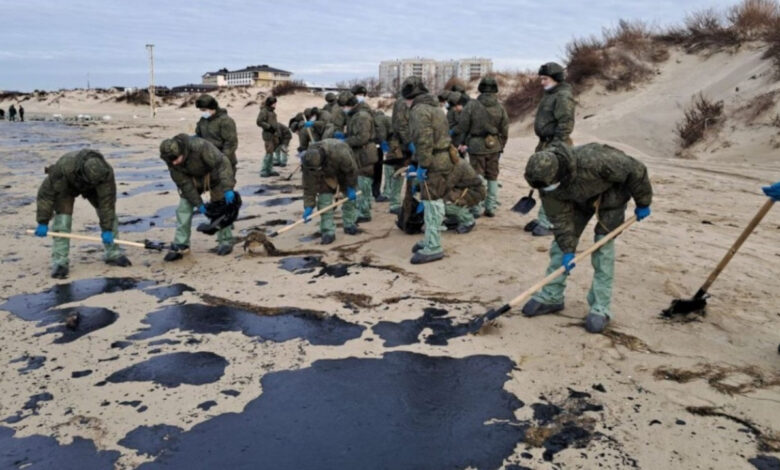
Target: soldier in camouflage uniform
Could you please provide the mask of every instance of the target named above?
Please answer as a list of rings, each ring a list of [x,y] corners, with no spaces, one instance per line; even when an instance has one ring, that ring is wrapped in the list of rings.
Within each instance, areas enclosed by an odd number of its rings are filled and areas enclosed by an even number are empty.
[[[540,190],[542,203],[553,224],[554,238],[550,251],[550,263],[547,270],[548,275],[563,265],[567,272],[546,286],[523,307],[523,314],[530,317],[561,311],[564,307],[564,294],[567,275],[574,266],[573,261],[580,236],[591,218],[596,214],[595,241],[599,240],[623,223],[628,201],[633,198],[636,205],[635,213],[639,221],[649,216],[652,199],[652,188],[645,165],[622,152],[606,145],[593,143],[573,148],[561,143],[555,143],[531,156],[526,166],[525,177],[531,187]],[[595,272],[591,288],[587,298],[590,308],[586,321],[586,329],[592,333],[602,332],[612,317],[610,309],[614,274],[615,249],[613,239],[592,255],[591,261]]]
[[[184,253],[189,252],[192,220],[195,210],[205,215],[206,209],[200,194],[209,190],[212,203],[223,199],[229,204],[234,201],[235,177],[229,160],[212,143],[198,137],[179,134],[173,138],[164,140],[160,146],[160,157],[166,163],[172,179],[177,186],[180,196],[179,206],[176,211],[177,226],[170,252],[165,255],[165,261],[174,261],[182,258]],[[233,242],[231,227],[225,227],[217,232],[218,245],[214,251],[222,257],[232,252]]]
[[[571,86],[565,82],[565,72],[563,67],[557,63],[551,62],[541,66],[539,72],[540,79],[545,91],[537,110],[534,125],[534,130],[539,139],[536,151],[544,150],[547,146],[556,143],[564,143],[569,146],[573,145],[570,135],[573,131],[575,120],[575,103]],[[525,230],[531,232],[535,236],[547,236],[553,233],[551,223],[545,213],[544,207],[540,206],[537,218],[526,225]]]
[[[289,154],[289,145],[292,139],[292,132],[288,127],[281,123],[276,123],[277,130],[276,134],[278,137],[278,143],[274,151],[273,158],[273,166],[286,167]]]
[[[300,144],[299,149],[305,151],[311,143],[323,140],[332,137],[335,131],[333,126],[329,119],[330,114],[315,107],[305,109],[304,114],[305,119],[299,132],[299,140]]]
[[[409,107],[405,99],[399,94],[393,107],[390,138],[388,142],[389,146],[389,155],[384,156],[385,162],[383,167],[385,186],[384,195],[389,201],[389,212],[398,215],[401,211],[401,191],[404,179],[402,175],[394,176],[399,169],[407,165],[412,156],[409,150]]]
[[[116,200],[116,185],[112,168],[99,152],[89,149],[66,153],[55,164],[45,169],[47,174],[38,191],[36,220],[38,224],[35,234],[44,238],[48,232],[48,223],[53,218],[53,232],[70,233],[72,228],[72,216],[76,196],[80,195],[87,199],[97,212],[102,232],[101,236],[105,249],[104,261],[109,265],[122,267],[131,266],[130,261],[113,241],[118,232],[118,221],[115,210]],[[53,239],[52,255],[52,278],[65,279],[69,272],[69,239],[57,237]]]
[[[341,104],[346,98],[348,93],[351,97],[351,93],[342,91],[337,96],[331,107],[327,110],[330,114],[330,121],[334,128],[334,138],[343,138],[346,129],[348,118]]]
[[[378,159],[374,166],[372,189],[372,193],[377,202],[384,202],[388,200],[387,198],[382,196],[382,185],[384,155],[390,151],[389,141],[392,131],[392,122],[390,117],[386,116],[384,112],[380,110],[376,110],[374,114],[375,130],[375,142],[378,148]]]
[[[337,106],[336,99],[337,101],[337,95],[331,92],[328,92],[325,96],[326,103],[327,104],[323,105],[322,109],[331,113],[334,106]]]
[[[372,180],[374,164],[378,161],[377,148],[374,142],[375,136],[375,125],[371,109],[367,103],[358,101],[356,97],[349,92],[345,92],[339,96],[338,102],[347,114],[348,118],[345,142],[350,146],[359,171],[358,182],[358,188],[361,192],[357,199],[358,215],[358,223],[371,221]]]
[[[238,145],[238,139],[235,121],[229,116],[226,109],[220,108],[216,99],[207,94],[202,94],[196,101],[196,106],[203,114],[196,126],[196,135],[209,141],[229,159],[233,168],[235,175],[237,168],[237,161],[236,152]]]
[[[447,113],[447,117],[450,135],[453,142],[462,141],[462,137],[458,133],[458,124],[460,115],[462,112],[464,107],[468,102],[470,98],[467,94],[453,91],[449,93],[448,102],[449,107]],[[459,152],[464,159],[468,154]]]
[[[465,106],[459,116],[457,129],[454,133],[458,149],[462,153],[468,151],[471,164],[479,175],[486,179],[487,193],[484,214],[489,217],[494,217],[498,202],[498,190],[499,160],[508,139],[509,120],[506,112],[497,99],[498,85],[494,77],[485,77],[480,82],[478,88],[480,95],[474,100],[470,100]],[[480,209],[476,208],[475,215],[479,214]]]
[[[424,209],[424,220],[425,228],[424,239],[413,246],[414,255],[410,262],[417,265],[442,259],[444,254],[441,242],[440,231],[445,215],[445,206],[444,199],[448,193],[447,180],[454,168],[449,151],[451,144],[445,115],[439,108],[435,97],[431,95],[419,77],[409,77],[402,85],[402,95],[410,107],[409,127],[410,149],[417,164],[409,167],[407,177],[414,176],[421,191],[421,198]]]
[[[358,177],[358,169],[349,146],[343,141],[336,139],[327,139],[310,144],[302,159],[304,199],[304,220],[308,221],[315,209],[320,210],[332,204],[335,193],[342,191],[349,199],[343,206],[343,223],[345,233],[353,235],[359,233],[356,226],[357,212],[355,206]],[[326,245],[332,243],[335,239],[335,228],[333,209],[321,215],[320,223],[321,244]]]
[[[262,129],[262,135],[265,147],[265,153],[260,174],[261,177],[279,176],[279,173],[273,170],[274,158],[274,153],[276,148],[281,140],[278,134],[277,119],[275,110],[277,99],[273,96],[269,96],[265,101],[260,111],[256,120],[256,124]]]
[[[476,206],[486,198],[486,191],[482,181],[468,162],[457,157],[453,171],[447,176],[447,184],[448,192],[445,198],[445,216],[455,218],[458,222],[456,229],[457,233],[462,234],[470,232],[475,227],[475,219],[469,208]]]

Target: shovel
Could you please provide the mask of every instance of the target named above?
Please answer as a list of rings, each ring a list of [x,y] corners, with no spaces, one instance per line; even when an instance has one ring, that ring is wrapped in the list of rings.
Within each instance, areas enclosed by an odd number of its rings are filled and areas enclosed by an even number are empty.
[[[138,248],[152,249],[153,250],[162,251],[166,246],[164,242],[155,242],[150,240],[146,240],[142,243],[120,240],[117,239],[113,242],[118,245],[128,246]],[[102,239],[97,237],[88,236],[57,232],[48,232],[48,236],[55,237],[79,240],[97,242],[102,243]],[[36,232],[32,230],[26,230],[26,233],[31,234]]]
[[[692,313],[704,310],[707,304],[708,290],[717,278],[737,252],[741,246],[773,206],[774,200],[769,198],[753,218],[734,243],[720,262],[712,272],[705,282],[691,299],[674,299],[669,308],[662,311],[662,316],[669,318],[676,314],[686,315]]]
[[[467,328],[467,333],[475,333],[480,330],[485,323],[490,321],[507,312],[513,308],[526,301],[535,293],[560,276],[564,274],[565,268],[561,267],[556,270],[521,294],[499,308],[490,310],[481,316],[472,319]],[[636,222],[636,216],[632,216],[621,225],[574,258],[575,263],[582,261],[613,239],[629,227]]]
[[[536,206],[536,201],[533,197],[534,189],[531,189],[528,195],[523,197],[513,206],[511,210],[518,213],[523,214],[527,214]]]
[[[301,219],[291,224],[285,226],[277,231],[274,231],[267,234],[260,234],[258,239],[254,240],[265,245],[267,251],[271,252],[275,252],[277,251],[275,247],[268,239],[277,237],[279,235],[291,230],[296,227],[309,221],[314,217],[334,209],[346,203],[349,199],[345,197],[345,198],[331,204],[320,210],[313,212],[308,220]],[[362,191],[357,191],[356,194],[360,195]]]

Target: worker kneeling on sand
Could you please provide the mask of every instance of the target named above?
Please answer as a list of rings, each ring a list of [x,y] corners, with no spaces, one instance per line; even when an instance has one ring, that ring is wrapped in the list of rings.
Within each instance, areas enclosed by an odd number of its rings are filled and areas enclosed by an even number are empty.
[[[48,234],[48,222],[54,217],[53,229],[56,233],[71,233],[73,210],[76,196],[83,195],[97,211],[102,232],[101,236],[105,249],[105,262],[110,265],[123,267],[130,266],[131,262],[114,242],[118,227],[118,222],[115,211],[116,199],[116,186],[113,169],[99,152],[88,149],[66,153],[52,166],[46,168],[47,176],[39,188],[37,199],[37,218],[38,226],[34,234],[42,238]],[[69,272],[69,239],[58,237],[53,240],[52,259],[53,267],[52,278],[65,279]]]
[[[486,197],[486,190],[481,179],[470,164],[455,154],[451,159],[455,165],[453,170],[447,177],[448,192],[445,198],[445,216],[455,218],[458,223],[456,230],[458,234],[464,234],[470,232],[476,224],[475,218],[469,209],[484,201]]]
[[[635,213],[638,221],[650,215],[650,205],[652,201],[652,189],[646,166],[637,160],[610,146],[593,143],[571,148],[565,145],[554,145],[533,154],[528,161],[524,177],[532,187],[540,190],[543,206],[553,225],[554,238],[550,251],[550,263],[547,269],[548,275],[562,266],[566,269],[566,273],[547,285],[522,308],[523,315],[530,317],[557,312],[564,308],[564,294],[567,276],[574,267],[573,261],[580,236],[591,218],[596,214],[595,241],[599,240],[624,222],[627,203],[632,197],[636,204]],[[592,255],[594,277],[587,298],[590,308],[585,325],[588,332],[597,333],[604,330],[612,317],[610,309],[614,271],[615,251],[613,239]]]
[[[189,252],[192,220],[195,211],[205,214],[206,208],[200,194],[209,190],[212,203],[224,199],[227,204],[232,204],[235,200],[235,177],[230,160],[208,141],[199,137],[180,134],[173,138],[164,140],[160,146],[160,157],[167,165],[172,179],[177,186],[180,196],[179,206],[176,211],[177,226],[170,252],[165,255],[165,261],[174,261],[182,258],[184,253]],[[231,227],[227,226],[217,232],[218,245],[214,251],[222,257],[232,252],[233,241]]]
[[[358,169],[349,145],[337,139],[326,139],[310,145],[304,155],[302,163],[304,198],[304,219],[308,222],[315,207],[320,210],[332,204],[335,193],[342,189],[350,200],[343,205],[343,224],[345,233],[352,235],[359,233],[356,225],[357,217],[357,211],[355,203],[357,199]],[[332,243],[335,239],[335,226],[333,209],[321,215],[320,222],[321,244],[326,245]]]

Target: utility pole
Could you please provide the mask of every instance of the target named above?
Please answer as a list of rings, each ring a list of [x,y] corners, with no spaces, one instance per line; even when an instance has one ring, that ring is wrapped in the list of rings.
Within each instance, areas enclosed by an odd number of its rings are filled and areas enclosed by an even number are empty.
[[[88,71],[87,76],[87,90],[90,90],[90,75]]]
[[[149,52],[150,66],[150,77],[149,92],[150,110],[151,116],[153,119],[156,115],[155,104],[155,96],[154,75],[154,71],[153,44],[146,44],[146,48]]]

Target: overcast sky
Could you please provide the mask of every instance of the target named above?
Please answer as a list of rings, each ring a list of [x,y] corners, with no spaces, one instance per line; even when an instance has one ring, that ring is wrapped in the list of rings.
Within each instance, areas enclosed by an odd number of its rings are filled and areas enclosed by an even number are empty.
[[[163,85],[199,83],[202,73],[224,67],[236,69],[253,64],[266,64],[294,72],[294,78],[327,85],[338,80],[377,75],[380,60],[420,56],[441,59],[481,56],[493,58],[496,70],[535,68],[545,61],[562,59],[566,43],[573,38],[600,33],[603,27],[614,26],[619,19],[640,19],[659,26],[680,23],[688,12],[711,7],[723,8],[736,2],[723,0],[598,0],[592,1],[476,0],[420,1],[406,0],[342,1],[306,0],[302,1],[176,0],[2,0],[2,19],[0,26],[0,89],[28,90],[85,87],[88,73],[92,87],[145,86],[148,82],[148,59],[145,44],[154,43],[156,83]]]

